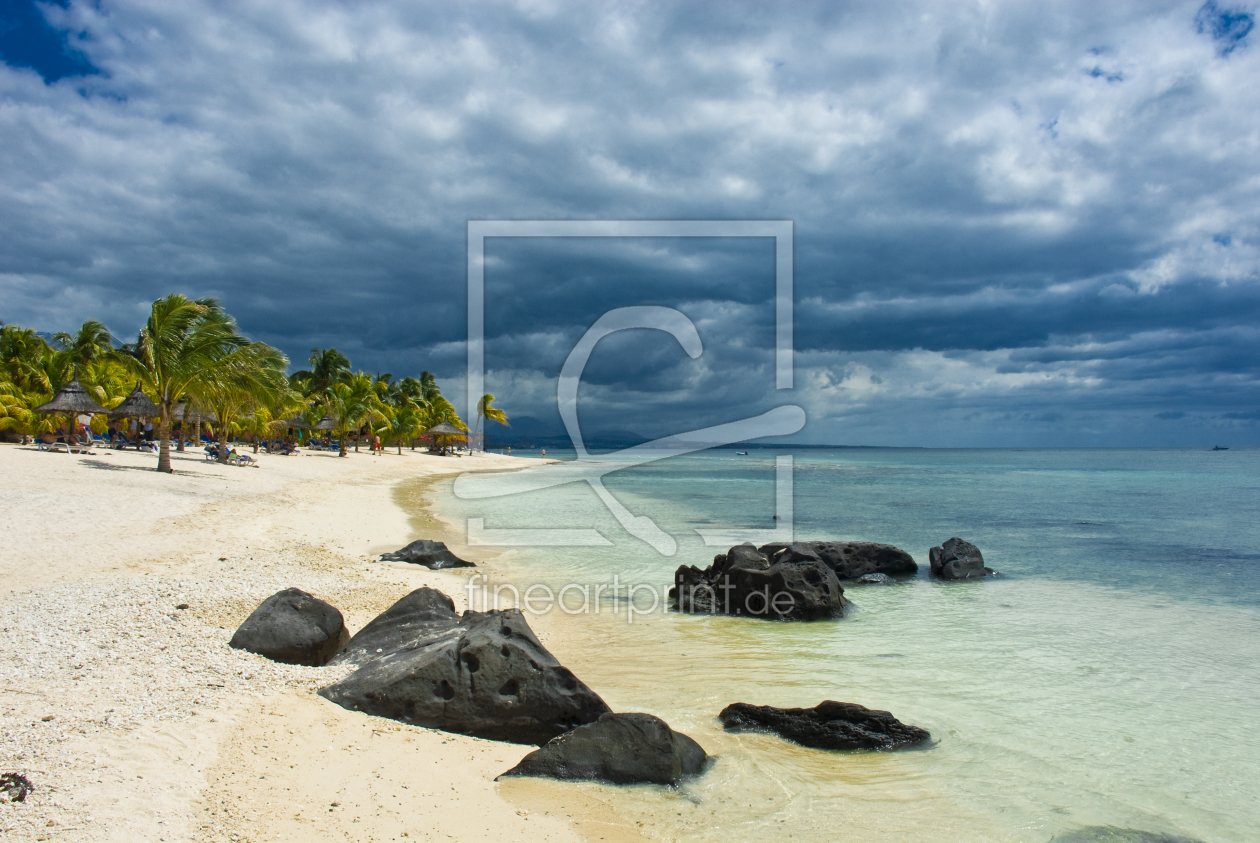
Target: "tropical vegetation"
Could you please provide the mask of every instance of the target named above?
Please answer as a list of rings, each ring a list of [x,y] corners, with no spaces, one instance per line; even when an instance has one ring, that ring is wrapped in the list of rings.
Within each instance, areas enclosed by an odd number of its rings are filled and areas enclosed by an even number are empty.
[[[244,437],[258,451],[259,443],[281,438],[294,428],[324,428],[336,437],[339,455],[347,457],[351,438],[357,452],[362,436],[375,436],[401,453],[404,444],[414,448],[425,431],[444,421],[466,432],[468,427],[442,393],[432,372],[395,379],[392,373],[372,375],[353,369],[350,360],[335,348],[312,349],[307,368],[285,375],[290,361],[277,349],[244,336],[235,321],[214,298],[191,299],[176,292],[155,301],[135,341],[122,343],[102,323],[89,319],[74,333],[43,334],[22,326],[0,323],[0,435],[21,436],[23,441],[56,431],[61,423],[55,415],[36,411],[72,380],[77,380],[94,402],[108,409],[116,408],[137,385],[159,410],[152,420],[158,453],[158,471],[171,472],[171,444],[180,450],[204,422],[217,441],[218,460],[226,462],[231,437]],[[494,396],[486,396],[479,406],[478,419],[506,420],[500,409],[490,406]],[[94,416],[89,427],[98,434],[108,429],[108,417]]]

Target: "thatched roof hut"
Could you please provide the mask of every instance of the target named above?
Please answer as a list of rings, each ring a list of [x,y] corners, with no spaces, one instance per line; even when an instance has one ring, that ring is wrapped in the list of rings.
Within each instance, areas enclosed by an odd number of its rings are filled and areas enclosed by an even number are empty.
[[[200,411],[194,408],[188,406],[187,402],[180,402],[173,407],[172,412],[172,422],[185,422],[189,423],[200,422],[218,422],[216,414],[210,411]]]
[[[108,413],[112,419],[126,418],[157,418],[160,414],[160,409],[142,390],[141,386],[138,381],[133,391],[117,406]]]
[[[94,414],[107,414],[109,410],[99,405],[90,397],[85,389],[77,380],[73,379],[60,390],[51,401],[34,408],[34,412],[54,414],[59,413],[71,415]]]
[[[466,431],[461,430],[448,422],[444,421],[425,431],[425,436],[442,437],[456,436],[463,437],[467,436]]]

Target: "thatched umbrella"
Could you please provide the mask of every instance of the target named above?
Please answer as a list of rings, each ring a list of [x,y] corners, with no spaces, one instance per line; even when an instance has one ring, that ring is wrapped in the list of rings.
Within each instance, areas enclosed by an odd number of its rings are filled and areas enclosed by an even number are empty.
[[[117,406],[109,412],[110,419],[135,418],[156,418],[160,416],[160,409],[142,390],[141,386],[138,381],[132,392]]]
[[[51,401],[34,408],[34,412],[50,414],[66,413],[68,417],[67,432],[67,450],[72,442],[76,427],[75,420],[78,415],[108,414],[109,410],[97,404],[78,381],[77,376],[62,388]]]
[[[425,435],[433,437],[435,441],[457,437],[466,437],[466,432],[445,421],[432,427],[425,431]]]
[[[216,414],[210,411],[200,411],[190,407],[187,401],[181,401],[173,407],[171,416],[172,426],[176,422],[195,423],[194,438],[196,442],[200,443],[201,425],[202,421],[218,422]],[[181,432],[176,450],[183,451],[185,439],[187,438],[187,431],[181,425]]]

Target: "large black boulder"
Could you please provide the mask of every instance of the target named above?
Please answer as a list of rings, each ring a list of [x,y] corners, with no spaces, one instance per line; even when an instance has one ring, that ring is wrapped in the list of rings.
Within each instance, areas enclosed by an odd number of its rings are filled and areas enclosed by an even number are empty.
[[[956,537],[948,539],[942,546],[931,548],[929,552],[930,571],[933,576],[947,580],[974,579],[997,573],[985,566],[982,554],[976,546]]]
[[[421,539],[412,542],[398,551],[381,555],[381,561],[400,561],[420,565],[435,570],[464,567],[476,567],[473,563],[458,558],[449,550],[443,542]]]
[[[675,573],[675,584],[669,593],[677,610],[692,613],[715,613],[783,620],[810,620],[840,616],[848,602],[844,597],[844,591],[832,570],[814,555],[796,554],[788,558],[782,554],[773,562],[751,544],[743,544],[716,556],[712,565],[703,570],[693,566],[680,566]]]
[[[370,622],[351,638],[334,662],[362,665],[383,655],[426,643],[458,625],[460,618],[450,597],[435,589],[423,587],[408,594]]]
[[[824,701],[812,709],[784,708],[737,703],[727,706],[718,717],[728,731],[772,731],[794,742],[809,747],[838,750],[860,749],[889,750],[913,745],[928,739],[931,735],[925,730],[900,722],[888,712],[868,709],[858,704],[830,701]]]
[[[777,553],[788,551],[788,559],[798,555],[817,557],[833,570],[839,580],[855,580],[869,574],[884,574],[891,577],[906,577],[916,575],[918,566],[910,554],[892,545],[869,542],[848,542],[814,541],[789,544],[775,543],[765,545],[758,549],[774,562]]]
[[[342,615],[335,607],[297,588],[288,588],[264,600],[238,628],[229,643],[231,647],[262,655],[274,661],[297,665],[322,666],[335,656],[350,639]]]
[[[318,693],[343,707],[412,724],[496,740],[540,745],[578,726],[593,722],[610,710],[604,701],[554,658],[537,639],[518,609],[486,612],[465,612],[455,624],[443,627],[443,619],[436,616],[430,628],[419,622],[404,635],[388,638],[399,646],[371,656],[358,670]],[[381,643],[390,625],[382,624]]]
[[[675,784],[685,777],[703,772],[708,756],[704,749],[690,737],[674,731],[661,719],[645,713],[609,713],[603,715],[594,723],[578,727],[553,739],[541,748],[525,756],[518,765],[501,775],[597,780],[618,784],[652,783]]]
[[[1203,843],[1201,841],[1176,835],[1136,830],[1110,826],[1091,826],[1053,837],[1051,843]]]

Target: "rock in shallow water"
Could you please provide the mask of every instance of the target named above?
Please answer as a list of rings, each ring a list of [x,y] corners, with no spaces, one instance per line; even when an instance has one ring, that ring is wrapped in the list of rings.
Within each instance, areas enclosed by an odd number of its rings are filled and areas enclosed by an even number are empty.
[[[716,556],[712,565],[702,570],[694,566],[682,566],[677,569],[670,595],[679,611],[694,613],[715,613],[783,620],[812,620],[840,616],[848,602],[835,574],[817,557],[800,552],[787,558],[781,553],[773,561],[747,542]]]
[[[890,750],[910,746],[928,739],[930,735],[927,731],[899,721],[888,712],[868,709],[859,704],[825,701],[812,709],[784,708],[737,703],[727,706],[718,717],[728,731],[772,731],[798,744],[816,748],[841,750],[856,749]]]
[[[381,555],[381,561],[400,561],[420,565],[435,570],[464,567],[476,567],[473,563],[458,558],[449,550],[443,542],[422,539],[414,541],[398,551]]]
[[[982,554],[975,545],[953,536],[941,546],[934,547],[929,551],[930,571],[933,576],[943,579],[950,580],[982,578],[987,575],[992,575],[996,572],[985,566]]]
[[[1175,835],[1142,831],[1109,826],[1094,826],[1055,836],[1050,843],[1202,843],[1202,841]]]
[[[870,574],[883,574],[891,577],[914,576],[917,572],[917,565],[908,553],[892,545],[869,542],[844,542],[814,541],[789,544],[775,543],[762,546],[759,551],[773,560],[776,554],[786,550],[789,558],[797,554],[815,556],[830,568],[840,580],[857,579]]]
[[[356,651],[375,650],[369,643],[388,643],[390,649],[369,653],[359,669],[342,680],[319,691],[320,695],[343,707],[416,725],[502,741],[541,745],[560,734],[596,720],[610,710],[603,700],[556,660],[535,637],[519,610],[467,612],[451,625],[430,594],[412,602],[426,604],[414,612],[415,624],[405,628],[405,621],[379,624],[380,636]],[[384,614],[388,615],[407,601],[408,597]],[[396,612],[394,622],[406,614]]]
[[[855,584],[860,585],[896,585],[896,580],[886,574],[878,573],[867,574],[857,579]]]
[[[349,638],[341,613],[333,606],[297,588],[288,588],[264,600],[236,631],[229,643],[231,647],[262,655],[274,661],[295,665],[322,666],[334,657],[346,643]]]
[[[599,780],[617,784],[653,783],[660,784],[675,784],[684,777],[703,772],[708,756],[704,749],[690,737],[674,731],[662,719],[643,713],[610,713],[602,716],[595,723],[582,726],[553,739],[544,746],[528,755],[515,767],[501,775],[544,777],[563,779]]]

